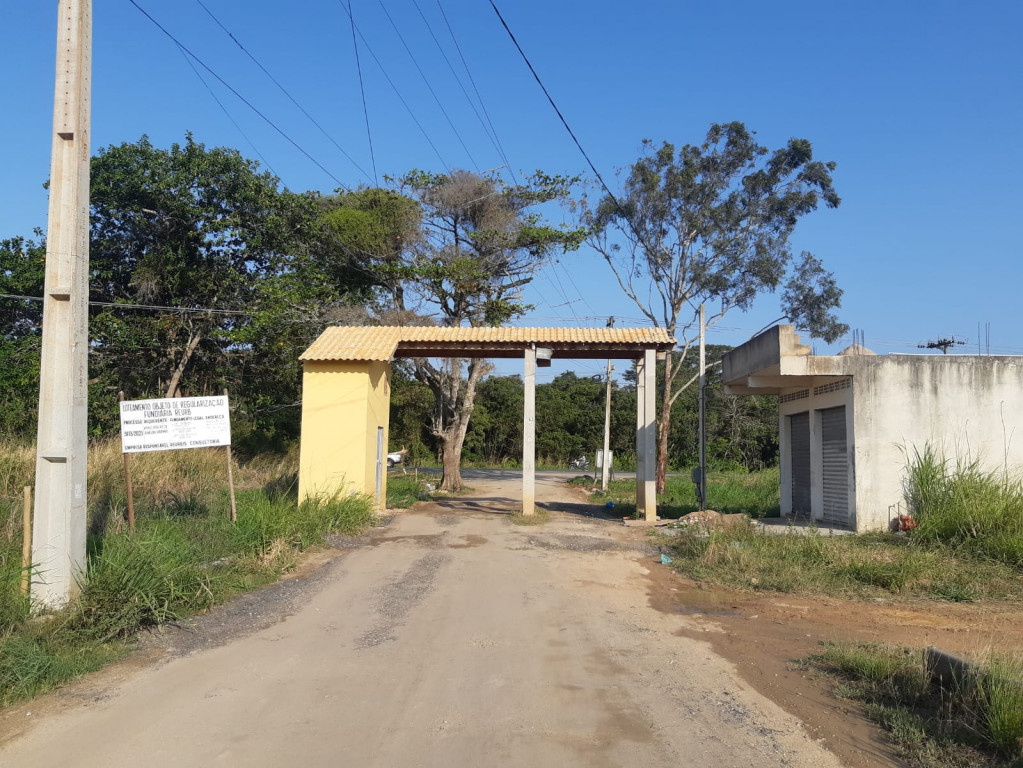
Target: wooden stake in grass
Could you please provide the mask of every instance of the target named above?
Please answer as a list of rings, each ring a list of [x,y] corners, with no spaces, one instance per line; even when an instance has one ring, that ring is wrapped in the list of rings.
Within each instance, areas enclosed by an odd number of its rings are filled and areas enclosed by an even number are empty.
[[[135,528],[135,520],[133,500],[133,490],[132,486],[128,453],[122,450],[128,511],[129,531],[133,533]],[[123,391],[118,392],[118,401],[123,402],[125,398]]]
[[[229,484],[231,521],[237,523],[237,515],[235,493],[233,483],[232,450],[230,443],[226,445],[227,468]],[[224,392],[225,398],[228,398],[228,391],[225,387]]]
[[[22,565],[21,593],[25,595],[29,594],[31,557],[32,499],[32,486],[25,486],[23,490],[24,494],[23,515],[23,532]]]

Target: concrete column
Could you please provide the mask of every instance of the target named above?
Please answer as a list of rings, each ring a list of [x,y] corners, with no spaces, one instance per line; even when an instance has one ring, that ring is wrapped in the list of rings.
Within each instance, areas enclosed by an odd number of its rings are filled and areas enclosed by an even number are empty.
[[[656,365],[655,349],[646,349],[644,355],[642,377],[644,384],[642,395],[643,401],[644,424],[640,432],[642,437],[643,469],[642,483],[644,488],[642,494],[644,518],[651,523],[657,519],[656,478]],[[637,472],[637,490],[641,481]]]
[[[44,293],[36,470],[36,495],[32,548],[33,576],[32,597],[46,607],[58,608],[74,597],[85,570],[86,546],[88,287],[91,52],[92,0],[59,0],[56,71]]]
[[[532,346],[525,350],[524,361],[524,404],[523,449],[522,467],[523,473],[523,515],[532,516],[535,512],[535,393],[536,371],[536,348]]]
[[[780,484],[780,515],[785,516],[790,516],[792,512],[792,445],[789,415],[785,410],[785,404],[779,410],[779,438],[780,445],[779,462]]]
[[[646,487],[643,481],[645,477],[645,457],[644,426],[646,422],[645,411],[646,400],[645,395],[646,384],[645,369],[645,359],[641,356],[636,362],[637,421],[636,442],[636,497],[637,512],[645,511],[646,503],[645,491]]]

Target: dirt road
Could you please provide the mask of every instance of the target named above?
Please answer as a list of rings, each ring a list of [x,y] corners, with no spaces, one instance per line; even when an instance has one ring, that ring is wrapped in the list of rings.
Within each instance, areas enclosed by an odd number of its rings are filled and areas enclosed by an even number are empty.
[[[808,737],[799,722],[741,680],[732,666],[694,633],[707,629],[694,618],[655,609],[647,598],[649,569],[659,568],[637,532],[591,517],[563,481],[539,481],[537,498],[555,509],[546,525],[520,528],[507,519],[521,486],[511,477],[488,482],[475,477],[476,495],[430,504],[397,516],[344,555],[331,559],[289,617],[214,648],[165,655],[154,664],[134,664],[62,695],[15,708],[0,722],[8,727],[19,717],[18,734],[0,746],[0,766],[49,766],[469,766],[839,766],[839,760]]]

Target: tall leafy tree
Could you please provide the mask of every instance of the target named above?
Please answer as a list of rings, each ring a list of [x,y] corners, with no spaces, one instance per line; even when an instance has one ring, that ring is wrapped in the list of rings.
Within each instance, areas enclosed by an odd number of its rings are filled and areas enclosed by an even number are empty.
[[[420,203],[423,219],[423,237],[408,251],[403,291],[394,295],[398,310],[417,310],[445,326],[475,326],[498,325],[523,314],[528,308],[522,298],[522,287],[529,283],[538,268],[554,253],[579,246],[584,233],[546,224],[534,207],[566,197],[575,179],[537,173],[522,185],[507,186],[498,178],[459,170],[445,175],[414,170],[398,180],[398,189]],[[416,377],[431,388],[437,403],[432,430],[439,443],[443,470],[441,487],[450,490],[461,489],[460,458],[479,383],[490,367],[483,359],[433,361],[415,360]]]
[[[0,410],[0,434],[30,436],[36,425],[36,408],[39,390],[39,369],[42,302],[6,297],[0,295],[0,390],[3,394],[4,405]],[[0,241],[0,294],[34,297],[42,297],[45,266],[45,243],[39,240],[14,237]],[[41,233],[37,231],[35,235],[41,239]]]
[[[832,184],[833,163],[815,160],[808,139],[791,139],[785,146],[772,151],[758,143],[754,135],[740,122],[712,124],[702,145],[645,144],[642,156],[628,169],[620,196],[605,196],[592,206],[583,205],[583,218],[590,231],[588,243],[609,263],[623,292],[655,326],[663,327],[680,342],[680,355],[669,356],[663,368],[658,419],[657,484],[664,490],[672,406],[692,379],[679,376],[680,365],[698,334],[698,305],[710,305],[709,326],[713,326],[733,309],[748,310],[758,296],[782,288],[782,315],[829,341],[848,330],[834,315],[842,294],[832,276],[810,252],[795,259],[788,242],[798,220],[822,204],[836,208],[841,201]]]
[[[254,309],[258,281],[278,273],[316,213],[312,198],[282,190],[276,178],[230,148],[207,148],[188,135],[183,144],[174,144],[167,150],[155,148],[147,138],[102,149],[92,161],[91,256],[91,299],[104,302],[140,304],[155,308],[145,312],[107,310],[92,320],[92,358],[117,373],[117,380],[135,395],[149,394],[172,397],[187,389],[193,392],[218,390],[238,352],[235,336]]]

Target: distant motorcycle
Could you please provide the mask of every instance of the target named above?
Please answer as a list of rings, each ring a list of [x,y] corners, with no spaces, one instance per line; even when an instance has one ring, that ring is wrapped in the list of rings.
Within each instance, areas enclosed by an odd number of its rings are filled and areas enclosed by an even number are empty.
[[[578,458],[569,462],[569,470],[577,470],[587,472],[591,469],[591,465],[588,459],[584,454]]]

